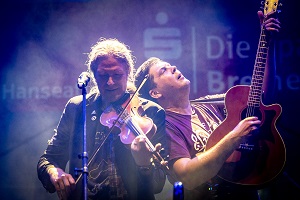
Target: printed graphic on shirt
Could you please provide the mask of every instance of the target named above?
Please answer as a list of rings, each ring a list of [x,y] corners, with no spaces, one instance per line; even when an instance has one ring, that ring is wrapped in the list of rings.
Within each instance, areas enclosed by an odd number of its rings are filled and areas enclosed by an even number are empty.
[[[194,149],[198,152],[202,152],[205,148],[208,138],[212,132],[218,125],[216,122],[212,121],[209,120],[209,121],[204,120],[202,117],[199,119],[197,114],[193,114],[192,116],[191,125],[193,133],[191,135],[191,139],[194,143]]]
[[[205,124],[203,123],[201,123],[201,125],[192,124],[193,132],[191,135],[191,138],[194,143],[194,149],[198,152],[200,152],[204,150],[206,143],[210,134],[206,132],[205,128]]]

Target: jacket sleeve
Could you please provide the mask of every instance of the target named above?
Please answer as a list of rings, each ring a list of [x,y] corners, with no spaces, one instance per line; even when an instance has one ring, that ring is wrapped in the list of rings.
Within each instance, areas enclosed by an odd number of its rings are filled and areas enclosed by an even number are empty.
[[[54,133],[52,137],[48,142],[48,146],[40,158],[37,165],[37,171],[38,177],[41,182],[46,190],[51,193],[55,193],[55,189],[53,185],[50,180],[49,174],[47,172],[50,168],[57,167],[62,168],[60,169],[65,169],[67,163],[69,159],[69,146],[70,136],[74,129],[74,122],[76,114],[75,105],[70,99],[68,103],[67,103],[59,121],[58,125],[56,129],[54,129]]]
[[[147,101],[147,102],[144,108],[145,112],[143,113],[148,117],[152,119],[157,129],[155,134],[154,134],[152,138],[149,138],[151,142],[154,146],[159,143],[161,143],[163,149],[160,152],[161,157],[165,159],[167,158],[168,152],[166,141],[165,122],[165,112],[160,106],[153,102]],[[154,165],[151,172],[152,172],[151,180],[152,182],[153,192],[156,194],[162,191],[165,183],[166,177],[166,171],[165,167],[161,166],[159,162],[154,162]],[[143,174],[147,174],[144,169],[139,169],[140,173],[143,177]]]

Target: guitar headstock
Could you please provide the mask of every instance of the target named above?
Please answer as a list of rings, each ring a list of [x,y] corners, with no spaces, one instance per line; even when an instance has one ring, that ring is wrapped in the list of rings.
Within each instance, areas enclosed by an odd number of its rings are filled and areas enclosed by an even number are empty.
[[[263,7],[264,15],[268,15],[266,14],[273,12],[278,12],[279,14],[280,10],[277,8],[282,6],[282,4],[278,2],[280,1],[278,0],[266,0],[263,2],[262,0],[261,4],[265,7]]]

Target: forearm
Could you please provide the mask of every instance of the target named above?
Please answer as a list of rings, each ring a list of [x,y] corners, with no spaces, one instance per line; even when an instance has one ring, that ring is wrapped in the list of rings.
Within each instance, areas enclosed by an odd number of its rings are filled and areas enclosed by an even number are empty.
[[[42,157],[41,157],[38,163],[37,167],[37,171],[38,177],[41,182],[43,186],[48,192],[53,193],[56,191],[54,186],[53,185],[50,180],[50,177],[48,173],[49,168],[55,167],[55,166],[49,163],[46,158]]]
[[[50,180],[50,176],[49,171],[52,168],[58,168],[65,169],[66,164],[68,160],[68,154],[63,152],[67,152],[68,147],[68,143],[66,142],[58,142],[57,137],[57,133],[55,129],[55,136],[49,141],[48,146],[44,153],[40,158],[37,165],[37,171],[39,180],[41,181],[43,185],[50,193],[55,192],[55,189]],[[59,145],[61,144],[66,144],[64,145]]]
[[[268,54],[266,62],[264,78],[263,87],[264,94],[263,95],[263,101],[265,104],[269,104],[273,103],[271,101],[273,98],[275,92],[275,88],[276,70],[276,53],[275,44],[272,43],[274,42],[270,42],[270,45],[268,50]]]
[[[264,96],[263,101],[267,104],[273,103],[272,102],[273,96],[275,91],[275,87],[276,65],[276,39],[277,35],[281,28],[280,23],[277,17],[277,12],[271,13],[269,13],[264,16],[261,11],[259,14],[262,26],[263,29],[264,27],[265,38],[268,44],[268,48],[266,64],[265,69],[264,80],[263,84]]]
[[[177,176],[179,180],[183,182],[183,183],[187,189],[193,189],[201,185],[217,175],[218,171],[219,171],[226,160],[231,154],[238,145],[238,138],[231,138],[228,134],[222,139],[214,146],[208,150],[204,152],[199,154],[192,159],[184,158],[177,160],[174,164],[174,169]]]

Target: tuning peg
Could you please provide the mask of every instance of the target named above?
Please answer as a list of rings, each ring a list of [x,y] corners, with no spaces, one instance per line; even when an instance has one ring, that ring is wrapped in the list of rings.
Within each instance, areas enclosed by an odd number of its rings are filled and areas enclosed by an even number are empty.
[[[280,8],[284,5],[281,3],[279,3],[278,6],[278,8],[280,7]],[[281,9],[280,9],[277,9],[277,13],[281,13]]]

